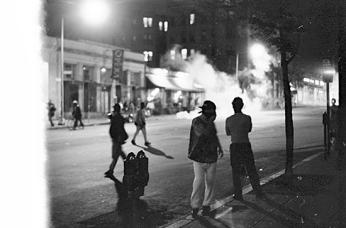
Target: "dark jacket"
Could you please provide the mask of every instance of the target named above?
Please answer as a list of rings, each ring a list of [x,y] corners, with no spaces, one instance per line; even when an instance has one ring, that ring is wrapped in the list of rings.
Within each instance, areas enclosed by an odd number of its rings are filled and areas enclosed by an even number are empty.
[[[218,144],[217,133],[214,122],[208,122],[204,120],[202,116],[198,116],[192,120],[192,123],[190,133],[190,139],[188,153],[188,158],[194,161],[205,163],[212,163],[217,161],[218,154],[217,152]]]
[[[124,142],[128,137],[128,136],[125,130],[124,125],[125,121],[121,114],[117,113],[112,113],[111,119],[111,123],[109,131],[109,133],[112,139],[122,141],[120,142]]]
[[[77,119],[81,119],[82,115],[81,110],[79,106],[79,105],[75,106],[74,105],[72,113],[73,117]]]

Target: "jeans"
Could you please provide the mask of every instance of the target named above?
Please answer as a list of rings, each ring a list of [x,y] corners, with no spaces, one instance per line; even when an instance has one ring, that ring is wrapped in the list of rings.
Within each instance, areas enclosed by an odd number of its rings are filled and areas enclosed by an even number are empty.
[[[241,177],[243,172],[243,168],[245,168],[250,180],[251,185],[256,194],[263,192],[261,190],[258,173],[257,173],[254,161],[254,158],[250,143],[233,143],[230,145],[231,159],[232,173],[233,179],[233,183],[235,190],[235,196],[241,196],[242,194]]]
[[[201,163],[193,161],[194,173],[193,190],[191,196],[191,207],[194,208],[199,208],[203,206],[210,206],[214,198],[215,188],[216,162],[212,163]]]

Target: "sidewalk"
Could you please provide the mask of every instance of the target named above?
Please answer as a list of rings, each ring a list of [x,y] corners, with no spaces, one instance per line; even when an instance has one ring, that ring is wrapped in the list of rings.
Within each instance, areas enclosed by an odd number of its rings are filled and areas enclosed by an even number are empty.
[[[294,174],[289,178],[285,178],[282,171],[267,178],[261,179],[261,183],[266,194],[266,198],[262,199],[256,199],[251,187],[246,185],[243,189],[244,197],[244,201],[234,200],[231,196],[221,201],[216,202],[212,207],[215,213],[214,218],[200,216],[196,219],[192,219],[191,214],[172,224],[164,226],[169,228],[178,227],[190,228],[205,227],[230,227],[234,228],[253,227],[273,228],[282,227],[346,227],[346,212],[345,208],[346,194],[346,172],[345,163],[343,162],[343,167],[337,169],[336,163],[337,157],[334,151],[327,161],[323,159],[323,150],[318,150],[316,154],[300,162],[294,166]]]
[[[108,118],[104,117],[105,118],[98,118],[82,119],[83,123],[86,127],[89,126],[102,125],[106,125],[110,123],[110,121]],[[47,121],[46,125],[46,129],[49,130],[63,129],[70,128],[74,125],[73,124],[72,120],[67,120],[66,118],[64,125],[58,125],[58,120],[54,120],[54,127],[51,127],[49,123]],[[149,123],[152,121],[161,120],[165,119],[176,118],[175,114],[170,114],[172,115],[160,115],[147,117],[147,122]]]

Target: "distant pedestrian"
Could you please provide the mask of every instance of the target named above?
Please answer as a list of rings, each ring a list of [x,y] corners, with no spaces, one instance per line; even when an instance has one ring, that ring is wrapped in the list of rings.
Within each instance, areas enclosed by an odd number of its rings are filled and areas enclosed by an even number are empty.
[[[109,130],[109,133],[112,140],[112,161],[110,165],[109,170],[105,172],[105,177],[109,177],[113,176],[114,169],[118,159],[120,155],[124,161],[125,158],[126,160],[126,155],[123,151],[122,148],[122,144],[124,144],[128,138],[128,135],[124,127],[125,120],[121,114],[121,108],[119,104],[118,103],[113,106],[113,111],[111,117],[110,115],[111,123]]]
[[[49,99],[48,106],[48,115],[49,121],[51,125],[51,127],[54,127],[54,123],[53,123],[52,119],[55,114],[56,109],[54,103],[50,100]]]
[[[194,175],[193,188],[191,196],[191,200],[192,214],[193,218],[196,218],[199,210],[202,206],[202,215],[210,215],[210,205],[214,199],[216,167],[217,159],[223,157],[223,151],[218,138],[214,121],[216,117],[216,106],[212,101],[206,100],[201,108],[201,115],[193,119],[190,131],[190,136],[188,152],[188,158],[193,161]]]
[[[82,113],[79,105],[77,101],[75,99],[73,102],[73,106],[72,115],[74,119],[74,123],[73,130],[76,130],[77,125],[78,127],[78,122],[80,123],[80,127],[81,125],[84,129],[84,125],[82,121]]]
[[[233,183],[235,191],[234,198],[238,200],[243,200],[242,194],[241,177],[245,168],[246,171],[250,179],[250,182],[255,192],[257,197],[264,197],[260,184],[259,177],[255,166],[253,153],[249,139],[248,134],[252,129],[252,124],[251,117],[242,113],[243,101],[240,97],[235,97],[232,103],[235,114],[227,118],[225,128],[226,134],[231,136],[231,140],[232,142],[230,146],[231,158],[232,173],[233,177]]]
[[[147,139],[146,125],[145,116],[145,107],[146,107],[144,102],[141,102],[140,104],[140,108],[137,112],[135,117],[135,121],[134,122],[136,126],[136,131],[131,142],[133,145],[137,145],[136,144],[135,140],[137,135],[138,135],[139,131],[142,131],[144,138],[145,142],[145,146],[149,146],[151,144]]]
[[[334,98],[332,98],[332,106],[330,108],[330,121],[329,125],[330,131],[330,137],[335,138],[336,136],[337,125],[337,120],[338,106],[336,104],[336,99]]]

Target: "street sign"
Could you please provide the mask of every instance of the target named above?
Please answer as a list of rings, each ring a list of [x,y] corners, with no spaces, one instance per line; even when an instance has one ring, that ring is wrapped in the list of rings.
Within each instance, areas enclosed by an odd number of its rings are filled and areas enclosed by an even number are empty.
[[[113,49],[112,66],[112,77],[113,79],[117,79],[120,78],[123,70],[123,64],[124,54],[124,50],[122,49],[115,49],[114,51]]]
[[[323,59],[322,62],[323,69],[322,78],[323,82],[328,83],[329,83],[333,82],[334,70],[333,71],[332,66],[329,59]]]

